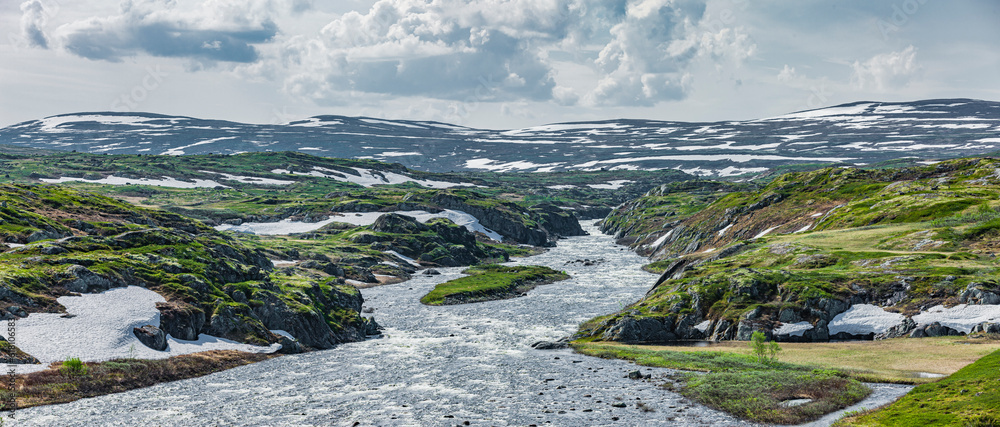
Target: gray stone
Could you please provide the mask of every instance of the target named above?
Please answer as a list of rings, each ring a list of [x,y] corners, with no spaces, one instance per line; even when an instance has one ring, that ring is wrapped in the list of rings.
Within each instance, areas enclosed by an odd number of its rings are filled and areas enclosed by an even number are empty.
[[[982,289],[987,284],[977,283],[972,283],[961,293],[959,298],[961,303],[981,305],[995,305],[1000,304],[1000,294]]]
[[[159,351],[164,351],[167,347],[166,335],[163,330],[155,326],[150,325],[146,325],[139,328],[133,328],[133,333],[139,340],[143,344],[152,349]]]
[[[904,337],[911,334],[917,326],[911,317],[906,317],[901,323],[890,328],[884,332],[875,335],[876,340]]]
[[[70,279],[63,285],[68,291],[81,293],[96,292],[103,291],[121,285],[92,271],[81,265],[72,265],[67,268],[66,272]]]
[[[971,332],[974,333],[983,333],[1000,334],[1000,323],[983,322],[974,326]]]

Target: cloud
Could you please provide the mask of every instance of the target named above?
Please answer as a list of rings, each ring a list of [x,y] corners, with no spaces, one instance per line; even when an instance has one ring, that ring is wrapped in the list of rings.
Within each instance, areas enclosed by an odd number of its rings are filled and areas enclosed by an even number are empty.
[[[49,16],[49,12],[40,0],[31,0],[23,3],[19,6],[22,12],[21,23],[21,29],[22,35],[31,47],[48,48],[48,41],[43,29]]]
[[[543,62],[535,43],[551,41],[560,24],[557,8],[548,2],[506,1],[504,7],[488,4],[494,1],[473,1],[442,0],[431,2],[404,0],[383,0],[374,4],[368,13],[349,12],[325,26],[318,38],[295,37],[283,47],[282,58],[293,74],[286,80],[286,88],[292,93],[322,101],[335,101],[342,93],[352,91],[407,96],[418,95],[457,100],[473,98],[479,101],[513,99],[543,100],[551,98],[555,84],[549,67]]]
[[[654,105],[661,101],[683,99],[690,91],[693,77],[686,69],[700,55],[714,60],[729,59],[737,64],[753,54],[756,46],[745,32],[732,27],[712,31],[700,25],[705,9],[703,2],[688,0],[547,0],[379,0],[367,11],[345,13],[324,27],[319,37],[293,37],[280,47],[280,61],[288,73],[284,80],[285,91],[324,104],[340,104],[348,95],[361,93],[400,96],[423,96],[437,99],[484,102],[549,101],[559,105]],[[595,72],[591,82],[560,84],[553,56],[590,67]]]
[[[177,57],[212,62],[217,61],[247,63],[256,61],[259,57],[257,49],[251,45],[270,41],[277,33],[277,27],[270,17],[271,3],[266,1],[241,2],[234,0],[212,0],[201,2],[186,0],[126,0],[121,5],[120,13],[116,15],[73,22],[60,26],[56,32],[63,47],[74,54],[88,59],[118,62],[124,58],[145,54],[162,57]]]
[[[793,80],[797,78],[797,74],[795,68],[785,64],[782,70],[778,73],[777,78],[778,81],[785,84],[791,83]]]
[[[864,62],[855,61],[852,66],[853,70],[852,82],[858,89],[873,89],[882,91],[893,88],[898,88],[907,85],[920,69],[916,59],[916,48],[911,45],[901,51],[876,55]]]

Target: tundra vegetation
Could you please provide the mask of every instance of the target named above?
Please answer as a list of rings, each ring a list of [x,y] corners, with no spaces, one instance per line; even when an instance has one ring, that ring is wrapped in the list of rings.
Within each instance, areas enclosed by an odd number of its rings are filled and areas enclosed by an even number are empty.
[[[652,259],[646,270],[663,274],[645,297],[615,313],[582,322],[574,343],[580,351],[644,361],[710,357],[696,350],[684,351],[687,356],[667,356],[659,353],[678,353],[660,349],[607,347],[609,341],[638,344],[661,344],[685,339],[748,340],[758,334],[783,343],[785,350],[798,345],[818,345],[830,339],[874,339],[876,333],[854,332],[829,333],[828,322],[855,304],[868,304],[909,317],[936,305],[995,304],[1000,291],[994,254],[1000,243],[1000,162],[990,158],[955,159],[926,166],[864,169],[832,168],[784,174],[751,190],[710,193],[675,191],[682,183],[661,186],[615,209],[602,223],[602,229]],[[845,378],[917,383],[922,381],[902,377],[910,370],[843,366],[836,371]],[[927,369],[948,374],[997,348],[992,325],[978,325],[973,342],[985,342],[972,358],[945,352],[944,361],[961,360],[956,369]],[[903,338],[865,343],[904,350],[875,360],[886,361],[927,356]],[[778,422],[764,406],[751,409],[721,404],[719,408],[752,420]],[[690,391],[715,384],[709,380],[682,381],[697,401],[716,406],[716,396]],[[877,337],[924,336],[926,329],[904,324]],[[971,410],[949,422],[977,424],[982,416]],[[810,359],[825,353],[812,348],[806,354],[795,354],[794,361],[811,366]],[[780,331],[782,324],[808,324],[808,330],[795,334]],[[872,415],[857,419],[870,423],[887,422],[890,417]],[[974,404],[976,396],[959,393],[954,400]],[[818,358],[828,364],[813,367],[820,370],[841,365],[835,360]],[[935,333],[959,335],[959,331],[938,326]],[[852,353],[867,354],[865,348],[850,348]],[[774,391],[786,388],[777,381]],[[783,350],[782,359],[793,356]],[[928,385],[919,390],[939,389]]]
[[[363,299],[356,288],[407,279],[421,267],[473,266],[468,277],[443,284],[422,299],[429,305],[518,296],[534,285],[563,278],[563,273],[538,267],[501,267],[493,264],[537,252],[561,237],[582,233],[577,218],[603,218],[601,228],[652,261],[646,270],[663,273],[645,298],[623,309],[582,323],[573,346],[582,353],[710,373],[679,376],[669,385],[698,401],[752,420],[780,423],[808,420],[861,399],[869,392],[858,381],[930,382],[907,374],[924,371],[950,374],[997,348],[994,335],[879,340],[861,348],[822,347],[830,337],[826,323],[853,303],[870,303],[907,316],[937,304],[981,303],[1000,292],[993,255],[1000,245],[1000,161],[988,158],[950,160],[927,166],[822,169],[819,164],[789,167],[793,172],[750,183],[699,180],[678,171],[608,171],[514,174],[418,172],[376,161],[321,158],[298,153],[258,153],[190,156],[108,155],[9,150],[0,155],[0,243],[0,275],[0,306],[7,315],[64,311],[55,298],[127,285],[145,286],[166,298],[160,309],[164,330],[179,338],[205,333],[254,344],[282,342],[270,329],[290,330],[299,340],[283,342],[289,351],[329,348],[377,332],[378,325],[360,315]],[[19,406],[54,403],[209,373],[266,357],[224,352],[152,361],[81,362],[72,375],[61,374],[58,367],[20,378]],[[423,223],[402,215],[386,215],[365,227],[335,222],[308,233],[280,236],[221,233],[212,226],[285,220],[316,222],[345,212],[462,209],[505,237],[501,243],[441,218]],[[746,346],[680,350],[624,345],[675,339],[751,339],[756,333],[781,346],[780,360],[773,360],[765,343],[763,359],[750,354]],[[921,385],[921,393],[947,395],[949,422],[987,425],[989,414],[976,406],[987,393],[984,382],[982,393]],[[210,180],[221,184],[210,189],[75,182],[44,184],[40,180],[73,177],[95,181],[112,175],[126,179]],[[451,188],[433,188],[412,181],[366,187],[353,183],[363,172],[375,176],[401,175]],[[916,352],[945,365],[936,371],[920,365],[890,367],[888,362]],[[808,322],[814,331],[802,337],[774,332],[781,324]],[[850,419],[862,425],[880,424],[892,417],[875,412]],[[0,351],[5,358],[27,361],[31,356],[4,342]],[[931,408],[932,402],[905,398],[890,408]],[[976,368],[949,384],[970,384],[987,370]],[[637,325],[660,324],[655,336],[643,336]],[[809,397],[810,403],[787,407],[782,401]],[[869,354],[870,365],[843,354]],[[626,180],[620,188],[601,188],[606,182]],[[952,345],[914,347],[913,341]],[[270,260],[289,260],[291,264],[276,268]]]

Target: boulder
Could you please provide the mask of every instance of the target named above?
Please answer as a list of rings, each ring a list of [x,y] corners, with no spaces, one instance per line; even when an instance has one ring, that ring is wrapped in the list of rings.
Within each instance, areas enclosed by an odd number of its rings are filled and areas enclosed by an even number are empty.
[[[177,339],[190,341],[198,339],[199,334],[206,322],[205,312],[200,308],[184,303],[175,303],[157,302],[156,307],[160,312],[160,328],[166,333]]]
[[[959,295],[960,303],[982,305],[995,305],[1000,304],[1000,294],[982,288],[989,286],[987,284],[979,283],[972,283]]]
[[[162,329],[152,325],[145,325],[139,328],[133,328],[133,333],[139,340],[143,344],[152,349],[159,351],[164,351],[167,347],[166,335]]]
[[[364,318],[364,327],[366,336],[374,336],[381,335],[381,332],[384,328],[375,321],[374,317],[370,317],[368,318]]]
[[[903,322],[890,328],[884,332],[875,335],[874,339],[878,340],[896,338],[908,336],[917,326],[911,317],[906,317]]]
[[[296,354],[304,352],[304,348],[302,346],[297,340],[294,340],[286,336],[281,336],[278,342],[282,346],[277,352],[284,354]]]
[[[929,325],[919,325],[910,333],[909,337],[914,338],[945,336],[953,336],[964,335],[964,334],[952,328],[942,325],[938,322],[935,322]]]
[[[974,326],[971,332],[974,333],[983,333],[1000,334],[1000,323],[983,322]]]
[[[530,347],[539,350],[547,350],[564,349],[569,347],[569,340],[567,336],[556,341],[538,341],[531,344]]]
[[[427,275],[438,275],[442,274],[437,270],[432,268],[430,268],[423,271],[422,274]]]

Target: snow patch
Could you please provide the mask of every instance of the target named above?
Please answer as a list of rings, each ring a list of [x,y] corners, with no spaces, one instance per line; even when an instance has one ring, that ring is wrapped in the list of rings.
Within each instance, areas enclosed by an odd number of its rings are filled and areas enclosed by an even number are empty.
[[[634,181],[628,180],[613,180],[608,182],[604,184],[588,184],[588,188],[589,187],[596,189],[607,189],[616,190],[622,188],[626,184]]]
[[[413,266],[418,267],[422,267],[417,261],[412,258],[406,256],[401,254],[394,250],[388,250],[383,253],[389,254],[404,261]]]
[[[222,176],[224,180],[234,181],[247,184],[260,185],[287,185],[294,184],[296,181],[256,177],[235,175],[226,173],[203,170],[199,172],[214,174]]]
[[[773,335],[785,335],[801,337],[807,330],[813,329],[813,326],[810,322],[804,321],[796,323],[787,323],[783,324],[777,329],[773,331]]]
[[[285,169],[273,169],[270,173],[301,175],[333,179],[343,182],[349,182],[366,187],[371,187],[375,185],[392,185],[413,182],[425,187],[439,189],[466,186],[475,187],[475,184],[416,179],[402,174],[384,171],[376,171],[368,169],[352,167],[359,174],[356,175],[326,168],[316,166],[308,173],[290,171]]]
[[[923,325],[938,322],[942,325],[952,328],[960,332],[969,333],[975,325],[985,322],[1000,322],[1000,305],[972,305],[960,304],[950,308],[939,305],[933,307],[913,317],[913,320],[919,325]]]
[[[312,222],[293,221],[288,219],[276,222],[246,222],[239,225],[224,224],[214,227],[220,231],[230,231],[264,235],[281,235],[310,232],[332,223],[337,222],[346,223],[358,226],[365,226],[373,224],[377,218],[388,212],[344,212],[322,221]],[[412,217],[424,223],[434,218],[447,218],[456,224],[462,226],[473,232],[481,232],[496,241],[502,241],[502,235],[482,226],[478,219],[463,211],[447,209],[437,213],[432,213],[420,210],[412,211],[398,211],[393,213]]]
[[[733,225],[734,224],[730,224],[718,231],[718,236],[723,236]]]
[[[174,188],[211,188],[218,187],[231,188],[212,180],[193,179],[192,182],[179,180],[175,178],[163,175],[162,179],[134,178],[126,178],[110,175],[102,179],[91,180],[75,177],[62,177],[53,179],[47,178],[40,178],[40,181],[50,183],[81,182],[95,184],[118,185],[139,185],[158,186]]]
[[[754,236],[754,239],[760,238],[765,236],[774,230],[780,227],[780,225],[778,226],[772,227],[765,230],[761,232]]]
[[[43,365],[18,365],[19,372],[31,372],[45,369],[49,363],[62,361],[74,356],[84,361],[97,361],[129,357],[148,359],[160,359],[178,355],[204,351],[229,349],[252,352],[272,352],[281,347],[277,343],[267,347],[259,347],[202,334],[197,341],[182,341],[167,335],[168,347],[166,351],[156,351],[145,346],[132,333],[133,328],[147,325],[160,326],[160,314],[154,304],[166,301],[162,296],[150,290],[136,286],[112,289],[101,293],[59,297],[57,301],[65,307],[67,312],[75,316],[67,319],[58,313],[33,313],[18,322],[18,346],[24,351],[40,360]]]
[[[840,332],[844,332],[855,335],[862,335],[870,333],[881,333],[896,325],[901,323],[904,318],[903,314],[888,312],[877,306],[869,304],[855,304],[846,311],[834,317],[829,324],[829,334],[832,336]]]
[[[703,334],[706,333],[712,322],[711,320],[706,320],[694,326],[694,328],[702,332]]]

